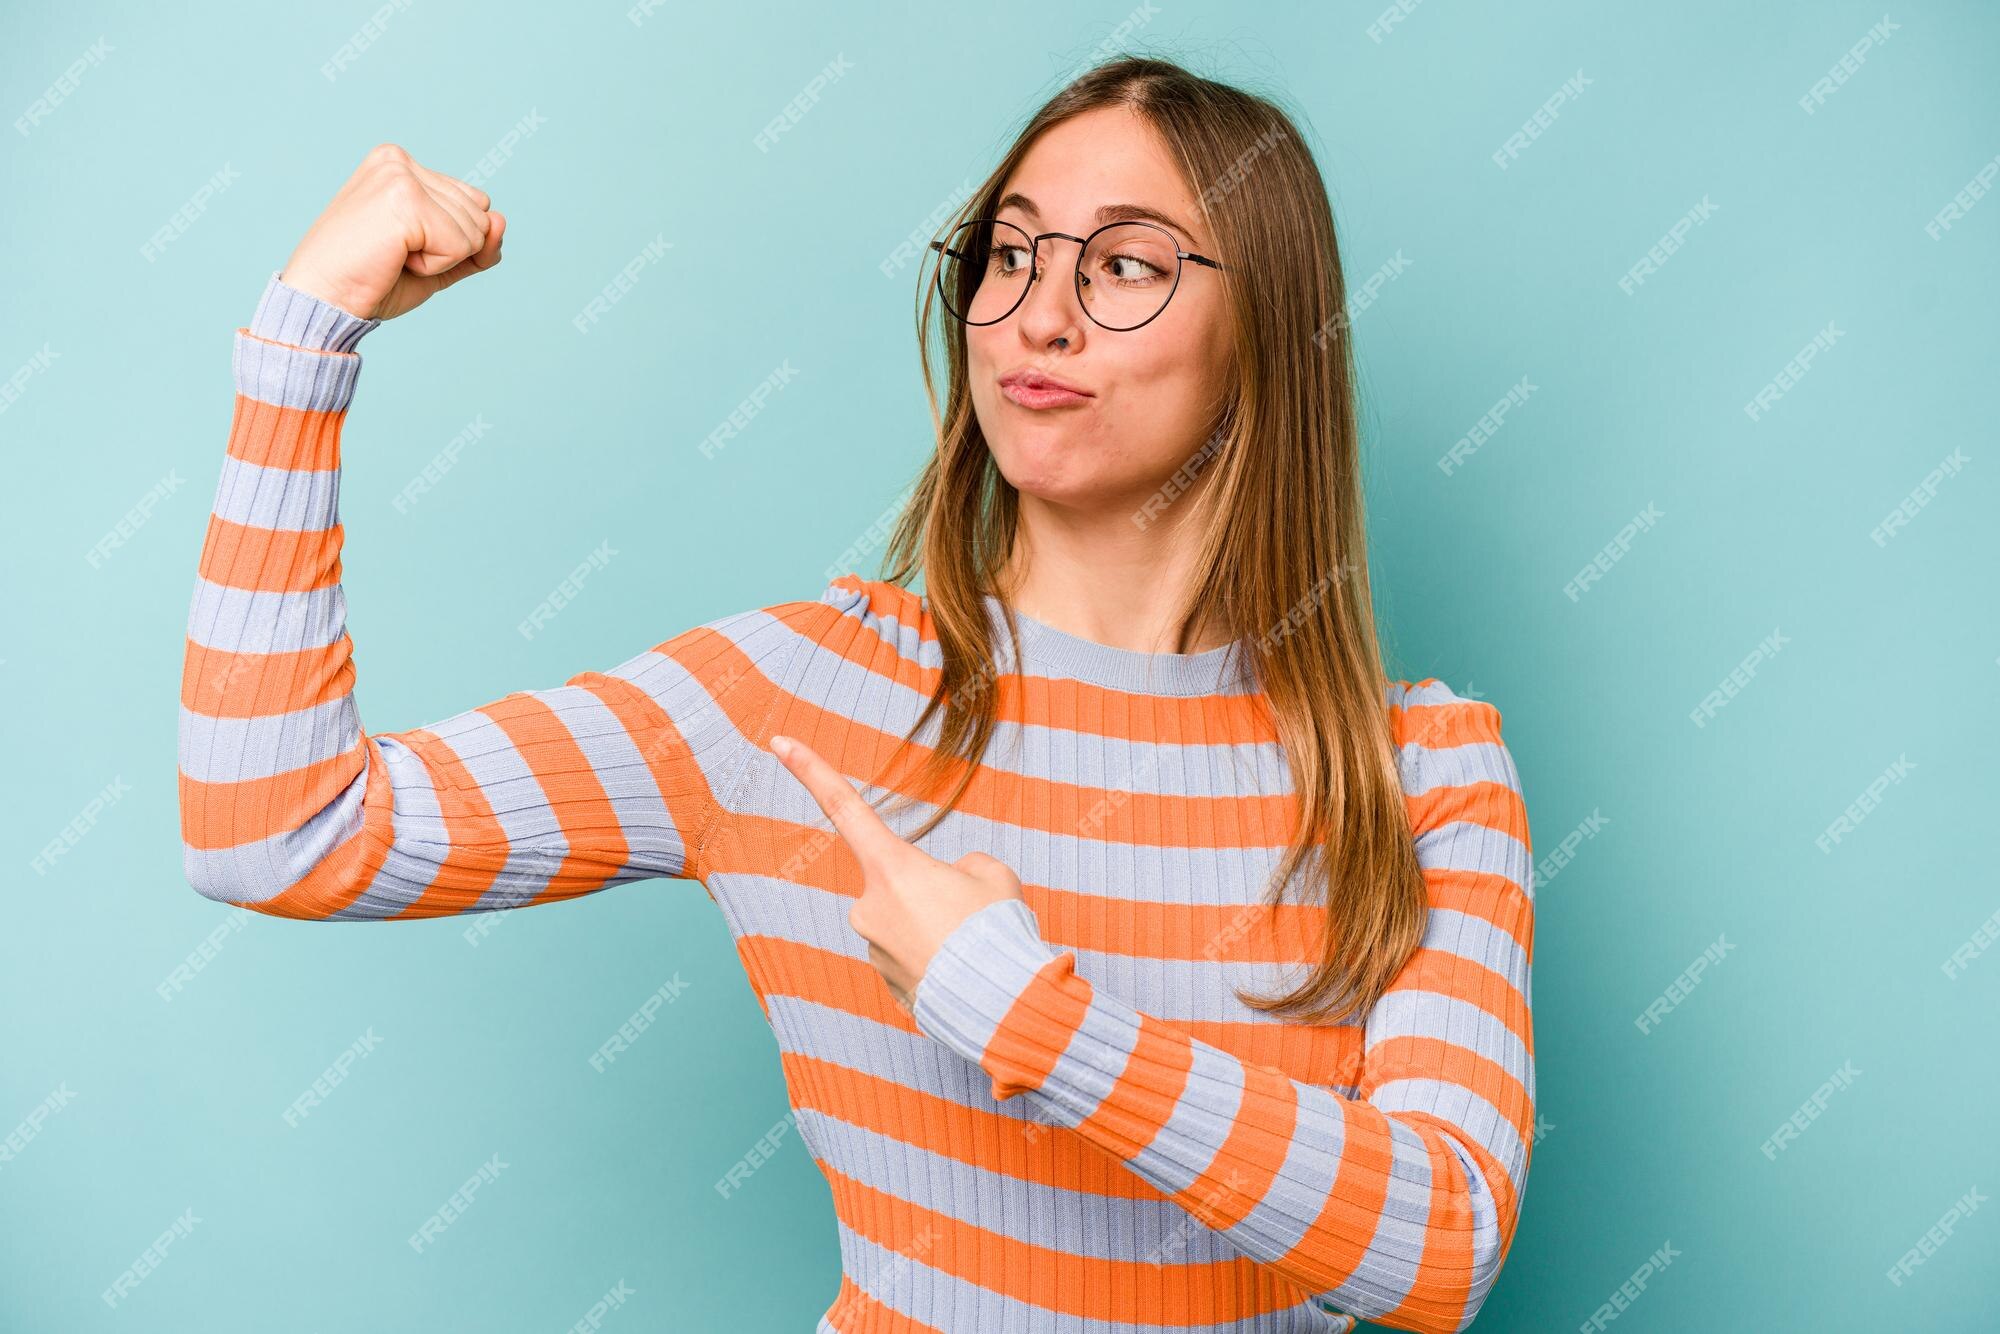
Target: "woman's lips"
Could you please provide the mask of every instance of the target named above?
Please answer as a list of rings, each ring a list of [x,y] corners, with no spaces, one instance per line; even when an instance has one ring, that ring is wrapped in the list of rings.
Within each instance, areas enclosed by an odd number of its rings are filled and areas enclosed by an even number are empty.
[[[1012,401],[1021,406],[1036,410],[1069,406],[1088,402],[1091,396],[1071,390],[1052,387],[1038,387],[1016,382],[1002,385],[1003,393]]]

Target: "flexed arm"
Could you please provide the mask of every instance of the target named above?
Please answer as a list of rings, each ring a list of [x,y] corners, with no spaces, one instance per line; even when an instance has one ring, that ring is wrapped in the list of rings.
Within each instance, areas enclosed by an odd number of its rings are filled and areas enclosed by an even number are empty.
[[[1474,1319],[1511,1244],[1532,1145],[1534,1085],[1530,997],[1533,911],[1529,832],[1517,772],[1501,738],[1499,712],[1428,682],[1413,688],[1399,713],[1398,751],[1432,908],[1420,946],[1365,1021],[1363,1072],[1353,1099],[1246,1062],[1096,988],[1074,972],[1075,954],[1046,944],[1025,901],[1005,898],[967,917],[936,951],[915,992],[917,1026],[988,1072],[995,1099],[1026,1098],[1032,1115],[1085,1137],[1240,1249],[1337,1309],[1426,1334],[1461,1330]]]
[[[645,877],[701,877],[701,843],[758,747],[751,738],[800,639],[798,603],[741,613],[690,629],[604,672],[583,672],[557,688],[517,692],[423,728],[369,735],[360,724],[341,576],[342,528],[338,516],[342,432],[360,366],[357,343],[383,319],[497,260],[503,222],[479,190],[423,170],[384,146],[348,182],[234,339],[235,410],[190,609],[180,703],[179,772],[185,876],[203,895],[277,916],[310,919],[416,918],[554,902]]]

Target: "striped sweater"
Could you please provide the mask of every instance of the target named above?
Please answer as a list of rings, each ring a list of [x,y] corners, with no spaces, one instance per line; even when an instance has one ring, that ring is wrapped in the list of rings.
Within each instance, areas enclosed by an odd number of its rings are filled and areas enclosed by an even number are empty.
[[[1391,683],[1385,701],[1431,908],[1421,946],[1362,1020],[1319,1026],[1283,1022],[1240,1004],[1233,986],[1268,992],[1316,957],[1323,910],[1259,907],[1297,811],[1274,725],[1227,647],[1183,656],[1111,648],[1027,617],[995,688],[1000,728],[963,800],[921,846],[944,861],[983,849],[1018,872],[1026,895],[975,911],[937,950],[907,1012],[895,1002],[847,920],[859,871],[808,793],[767,749],[774,732],[802,738],[869,794],[938,679],[942,653],[921,594],[849,573],[812,599],[780,602],[686,629],[621,663],[400,732],[362,730],[340,580],[339,445],[367,321],[285,286],[274,273],[249,326],[234,333],[235,408],[190,610],[178,738],[185,875],[202,895],[277,916],[317,920],[410,919],[536,906],[654,877],[697,879],[719,907],[778,1046],[800,1136],[832,1187],[843,1276],[816,1334],[1162,1331],[1346,1332],[1359,1317],[1422,1332],[1470,1324],[1511,1245],[1533,1140],[1532,855],[1520,784],[1492,704],[1462,698],[1434,678]],[[930,807],[887,813],[906,836]],[[1000,603],[986,601],[1005,649]]]

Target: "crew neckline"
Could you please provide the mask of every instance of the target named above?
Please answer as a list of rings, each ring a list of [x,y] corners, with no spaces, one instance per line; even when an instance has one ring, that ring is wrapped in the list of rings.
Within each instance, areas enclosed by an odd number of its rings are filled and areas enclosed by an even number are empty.
[[[1196,653],[1147,652],[1108,645],[1067,632],[1016,609],[1013,613],[1021,631],[1021,661],[1010,666],[1025,675],[1069,677],[1107,688],[1143,694],[1183,696],[1237,692],[1242,664],[1232,666],[1231,659],[1241,647],[1241,640]],[[996,594],[982,594],[991,621],[996,647],[1004,655],[1009,649],[1004,604]]]

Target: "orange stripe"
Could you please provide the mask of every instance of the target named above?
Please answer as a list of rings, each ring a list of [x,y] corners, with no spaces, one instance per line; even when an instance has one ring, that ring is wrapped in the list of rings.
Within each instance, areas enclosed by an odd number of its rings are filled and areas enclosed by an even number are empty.
[[[1212,797],[1128,792],[1006,772],[984,764],[977,766],[956,811],[1029,830],[1083,837],[1087,818],[1090,838],[1137,845],[1197,849],[1224,847],[1261,848],[1279,846],[1296,821],[1296,794]],[[791,695],[772,726],[804,741],[851,781],[917,796],[913,780],[932,748],[913,742],[904,756],[896,756],[899,737]],[[947,790],[956,783],[964,761],[955,758],[947,772]],[[800,825],[769,832],[796,843]],[[754,855],[768,858],[767,847]],[[769,863],[745,861],[744,867]]]
[[[238,392],[234,400],[234,413],[227,441],[227,455],[243,462],[269,468],[320,471],[339,467],[339,441],[346,414],[345,408],[331,411],[273,405]]]
[[[343,524],[317,530],[282,530],[239,524],[212,512],[198,573],[218,586],[257,592],[308,592],[332,587],[340,582]]]
[[[1429,900],[1431,908],[1451,909],[1482,920],[1511,937],[1522,951],[1526,961],[1532,961],[1533,914],[1531,902],[1518,884],[1510,878],[1495,873],[1452,868],[1426,867],[1423,873],[1430,891]]]
[[[1326,910],[1299,904],[1200,905],[1092,894],[1024,882],[1023,889],[1050,943],[1107,953],[1186,961],[1293,963],[1318,959]],[[826,829],[747,811],[733,818],[734,837],[717,841],[709,869],[712,873],[777,875],[801,885],[850,896],[858,894],[858,869],[845,842]]]
[[[1391,1081],[1406,1079],[1431,1080],[1460,1086],[1491,1103],[1525,1141],[1532,1132],[1533,1107],[1524,1085],[1508,1068],[1468,1047],[1433,1037],[1403,1036],[1384,1040],[1369,1051],[1359,1096],[1365,1100]]]
[[[1392,734],[1400,745],[1415,743],[1430,749],[1440,749],[1463,745],[1501,741],[1502,716],[1496,706],[1484,701],[1460,700],[1443,703],[1408,705],[1396,702],[1388,703]],[[1426,678],[1410,686],[1412,693],[1438,679]]]
[[[1325,908],[1299,903],[1231,905],[1188,904],[1097,894],[1023,883],[1046,940],[1057,946],[1071,946],[1107,954],[1128,954],[1173,961],[1229,963],[1292,963],[1318,960],[1326,917]]]
[[[1277,741],[1278,734],[1267,705],[1256,693],[1234,696],[1154,696],[1101,687],[1085,682],[1047,678],[1024,679],[1010,672],[994,681],[996,715],[1001,721],[1060,728],[1083,735],[1178,744],[1244,744]],[[890,680],[929,695],[936,689],[943,669],[920,666],[878,631],[850,613],[855,630],[838,643],[828,642],[821,647]],[[833,585],[868,594],[870,610],[880,617],[895,616],[900,626],[920,626],[926,642],[935,642],[935,630],[915,594],[885,581],[864,581],[853,574],[832,581]]]
[[[925,1240],[919,1259],[929,1267],[1010,1298],[1072,1317],[1122,1323],[1203,1325],[1252,1318],[1299,1304],[1307,1294],[1295,1283],[1245,1257],[1201,1263],[1091,1257],[1015,1239],[891,1195],[822,1163],[840,1219],[854,1232],[892,1250],[915,1249],[911,1237]]]
[[[179,784],[182,838],[187,845],[202,852],[225,849],[300,828],[335,799],[362,769],[364,740],[335,756],[272,776],[211,783],[179,773]]]
[[[271,653],[241,652],[201,645],[189,637],[186,641],[180,702],[192,712],[211,718],[268,717],[327,704],[351,694],[355,681],[351,639],[344,632],[337,640],[320,647]]]
[[[1503,975],[1463,956],[1444,949],[1421,948],[1414,952],[1391,984],[1390,991],[1423,991],[1438,994],[1475,1006],[1503,1023],[1532,1055],[1532,1023],[1528,1002]]]
[[[1413,831],[1422,833],[1454,821],[1470,822],[1510,836],[1528,845],[1528,829],[1524,804],[1519,793],[1502,782],[1485,780],[1462,785],[1434,786],[1421,795],[1404,795]]]
[[[1042,1086],[1083,1021],[1093,992],[1092,984],[1074,972],[1075,955],[1066,952],[1049,959],[1036,972],[999,1021],[982,1054],[981,1063],[992,1076],[992,1095],[999,1100]]]
[[[781,1052],[781,1063],[793,1104],[962,1164],[1038,1186],[1115,1199],[1161,1201],[1167,1197],[1109,1155],[1064,1127],[969,1107],[938,1094],[801,1052]]]
[[[747,933],[737,940],[738,953],[765,1008],[771,996],[797,997],[906,1032],[916,1031],[907,1014],[890,999],[878,971],[865,961],[807,944]],[[1301,1081],[1332,1088],[1358,1083],[1362,1066],[1363,1029],[1354,1024],[1315,1026],[1261,1019],[1237,1020],[1178,1020],[1175,1027],[1248,1063],[1272,1066]]]

